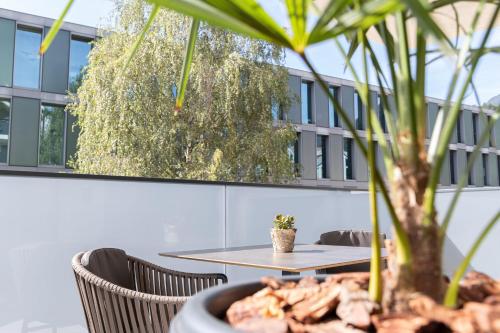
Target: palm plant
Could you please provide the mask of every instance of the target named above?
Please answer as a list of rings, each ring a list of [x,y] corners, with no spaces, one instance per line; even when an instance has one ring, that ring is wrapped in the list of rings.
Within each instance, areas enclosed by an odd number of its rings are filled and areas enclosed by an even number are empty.
[[[497,20],[500,4],[497,0],[471,0],[475,4],[470,25],[463,27],[457,18],[456,27],[462,36],[459,43],[445,34],[433,15],[437,11],[448,8],[453,12],[459,0],[340,0],[329,0],[321,7],[309,0],[285,0],[284,4],[288,12],[290,27],[289,31],[284,28],[255,0],[148,0],[153,6],[150,19],[163,7],[194,17],[190,37],[187,47],[177,106],[180,110],[187,84],[189,71],[199,20],[254,38],[263,39],[294,51],[301,57],[333,104],[343,123],[368,161],[370,177],[369,183],[370,213],[373,230],[370,293],[373,300],[383,303],[387,311],[404,311],[410,293],[419,292],[449,306],[456,306],[459,282],[479,245],[500,217],[500,211],[495,215],[478,237],[448,285],[444,281],[442,273],[442,253],[443,241],[459,196],[481,146],[487,139],[491,128],[500,116],[500,109],[494,112],[468,161],[466,169],[461,177],[451,204],[444,216],[443,223],[438,224],[435,202],[439,179],[445,157],[460,111],[461,104],[467,92],[474,89],[473,76],[481,58],[491,52],[498,52],[499,47],[487,44],[493,28]],[[357,91],[367,111],[366,144],[360,137],[347,113],[335,98],[310,61],[306,49],[310,46],[330,39],[345,58],[346,65],[355,79]],[[425,100],[426,70],[430,55],[451,58],[455,65],[444,104],[439,113],[430,141],[426,142],[427,113]],[[394,250],[390,255],[390,273],[382,286],[380,253],[377,191],[387,207],[394,231]],[[388,135],[384,133],[375,108],[369,95],[368,83],[370,68],[374,70],[379,87],[384,116],[387,123]],[[374,35],[382,41],[390,67],[385,70],[371,43]],[[387,180],[383,177],[375,162],[375,139],[383,152]],[[60,25],[56,23],[41,47],[46,50]],[[357,70],[350,59],[357,51],[361,56],[362,68]],[[478,43],[472,43],[480,24],[486,27]],[[132,58],[134,51],[139,45],[139,39],[127,57]],[[348,40],[348,48],[343,47],[342,40]],[[391,110],[391,98],[396,106]],[[491,15],[484,17],[486,8]],[[312,16],[313,10],[321,12]]]

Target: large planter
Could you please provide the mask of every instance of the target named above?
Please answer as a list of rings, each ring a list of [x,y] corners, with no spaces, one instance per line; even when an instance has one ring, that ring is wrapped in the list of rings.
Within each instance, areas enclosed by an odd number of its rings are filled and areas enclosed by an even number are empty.
[[[230,305],[235,302],[253,294],[264,287],[263,283],[257,282],[241,283],[228,284],[205,290],[195,295],[184,305],[182,309],[175,318],[170,328],[170,333],[242,333],[234,329],[224,321],[225,314]],[[288,278],[287,280],[297,281],[301,278]]]
[[[281,253],[286,253],[293,252],[295,237],[296,233],[296,229],[278,229],[272,228],[270,232],[273,246],[274,252]]]

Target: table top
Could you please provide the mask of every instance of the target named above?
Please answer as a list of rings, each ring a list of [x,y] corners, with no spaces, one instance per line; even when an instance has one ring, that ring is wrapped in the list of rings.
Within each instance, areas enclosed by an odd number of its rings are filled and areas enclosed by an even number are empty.
[[[163,256],[181,259],[185,259],[216,263],[242,266],[286,271],[291,272],[299,272],[329,268],[353,264],[370,262],[371,248],[367,247],[338,246],[326,245],[306,244],[308,245],[295,245],[293,253],[274,253],[273,249],[271,245],[265,245],[202,250],[159,253]],[[382,257],[386,256],[385,249],[382,249]]]

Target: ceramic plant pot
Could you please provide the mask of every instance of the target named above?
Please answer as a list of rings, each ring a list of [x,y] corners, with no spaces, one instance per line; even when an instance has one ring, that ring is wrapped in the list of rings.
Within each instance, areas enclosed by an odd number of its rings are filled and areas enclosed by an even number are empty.
[[[279,229],[271,228],[271,236],[274,252],[281,253],[285,253],[292,252],[294,247],[294,242],[297,229]]]

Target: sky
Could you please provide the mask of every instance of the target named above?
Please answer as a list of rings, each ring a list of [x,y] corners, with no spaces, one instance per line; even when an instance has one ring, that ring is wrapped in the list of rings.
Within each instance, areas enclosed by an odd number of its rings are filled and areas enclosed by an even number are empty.
[[[66,20],[70,22],[92,26],[96,26],[105,21],[115,7],[112,0],[75,0]],[[320,73],[346,79],[352,79],[350,73],[344,70],[345,64],[341,56],[332,43],[327,42],[309,48],[307,52],[315,67]],[[479,95],[481,103],[487,102],[490,98],[500,94],[500,81],[499,77],[500,69],[500,55],[489,55],[484,57],[477,70],[474,79]],[[4,8],[52,18],[58,18],[68,0],[0,0],[0,8]],[[450,79],[453,66],[453,62],[445,59],[433,63],[428,69],[428,77],[426,91],[427,96],[441,99],[445,98]],[[279,22],[286,26],[286,13],[278,1],[261,1],[263,5],[273,16]],[[293,68],[308,70],[301,60],[291,52],[287,52],[286,65]],[[490,39],[492,44],[500,45],[500,28],[496,28]],[[464,100],[465,104],[477,105],[476,99],[470,91]],[[374,43],[375,52],[382,55],[382,45]],[[354,60],[354,66],[361,69],[359,57]]]

